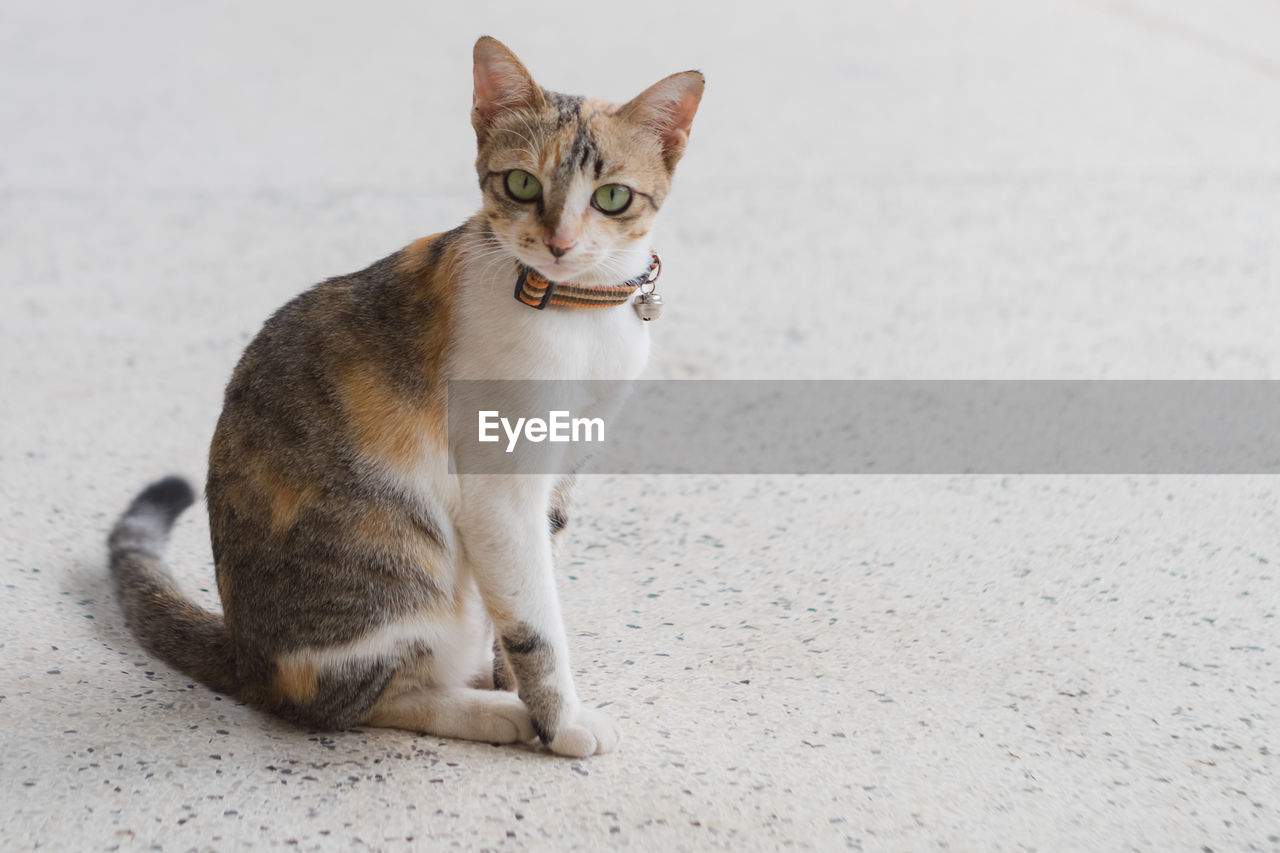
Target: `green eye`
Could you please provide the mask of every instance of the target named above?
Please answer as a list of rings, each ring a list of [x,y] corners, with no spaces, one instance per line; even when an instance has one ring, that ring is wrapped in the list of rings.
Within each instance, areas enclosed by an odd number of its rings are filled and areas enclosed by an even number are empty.
[[[626,210],[632,199],[632,191],[626,186],[619,184],[608,184],[600,187],[594,192],[593,201],[595,207],[606,214],[617,214]]]
[[[533,201],[541,195],[541,184],[535,177],[523,170],[516,169],[507,173],[505,182],[508,193],[515,199],[522,202],[528,202]]]

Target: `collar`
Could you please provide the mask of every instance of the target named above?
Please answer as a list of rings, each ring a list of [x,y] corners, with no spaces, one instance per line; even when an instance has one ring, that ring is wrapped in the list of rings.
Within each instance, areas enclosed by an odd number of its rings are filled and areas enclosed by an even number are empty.
[[[656,251],[651,250],[651,264],[645,272],[625,282],[615,285],[587,285],[568,282],[552,282],[533,269],[516,261],[518,275],[514,295],[518,301],[532,308],[541,310],[548,306],[580,308],[599,308],[616,306],[627,302],[635,291],[643,285],[656,281],[661,269],[661,261]]]

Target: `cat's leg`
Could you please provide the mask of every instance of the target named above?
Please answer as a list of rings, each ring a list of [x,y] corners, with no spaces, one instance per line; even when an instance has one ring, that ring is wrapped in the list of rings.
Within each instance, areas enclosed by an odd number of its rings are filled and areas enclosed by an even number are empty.
[[[515,676],[506,655],[501,639],[495,635],[493,646],[493,665],[491,677],[492,683],[492,689],[514,692],[517,688]]]
[[[523,702],[511,693],[462,687],[420,687],[385,695],[361,722],[367,725],[396,728],[425,732],[435,735],[493,743],[527,742],[536,736],[529,714]]]
[[[462,479],[463,519],[461,530],[466,566],[476,580],[517,685],[518,694],[528,708],[534,727],[542,741],[558,754],[580,757],[614,750],[620,737],[617,728],[605,714],[583,706],[574,687],[568,655],[568,646],[555,584],[551,535],[546,516],[556,479],[548,476],[465,475]]]
[[[332,650],[305,650],[277,658],[273,667],[274,676],[259,703],[290,721],[325,729],[344,729],[358,724],[399,728],[445,736],[496,743],[524,742],[536,736],[525,704],[513,693],[453,685],[431,684],[429,672],[436,656],[428,653],[396,659],[378,658],[361,660],[345,658],[334,665]]]

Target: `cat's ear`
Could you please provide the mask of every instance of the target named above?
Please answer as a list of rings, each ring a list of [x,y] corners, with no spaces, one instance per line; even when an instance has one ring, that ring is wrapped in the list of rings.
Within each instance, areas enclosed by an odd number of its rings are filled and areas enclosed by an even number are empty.
[[[477,41],[473,50],[474,66],[474,84],[472,122],[479,137],[483,139],[489,125],[497,115],[508,110],[525,106],[535,108],[543,106],[545,102],[540,88],[520,61],[506,46],[492,37],[484,36]]]
[[[650,128],[661,140],[664,160],[669,171],[673,169],[683,153],[688,140],[691,124],[701,99],[705,83],[703,75],[697,71],[688,71],[671,75],[652,86],[621,108],[619,116]]]

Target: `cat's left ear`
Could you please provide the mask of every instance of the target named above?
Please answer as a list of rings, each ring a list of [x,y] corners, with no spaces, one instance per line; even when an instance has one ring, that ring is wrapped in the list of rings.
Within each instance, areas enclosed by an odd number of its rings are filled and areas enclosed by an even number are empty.
[[[683,153],[688,140],[692,121],[699,105],[705,85],[704,75],[697,71],[687,71],[672,75],[651,86],[620,109],[619,116],[643,125],[653,130],[661,140],[664,160],[669,171],[673,169]]]

